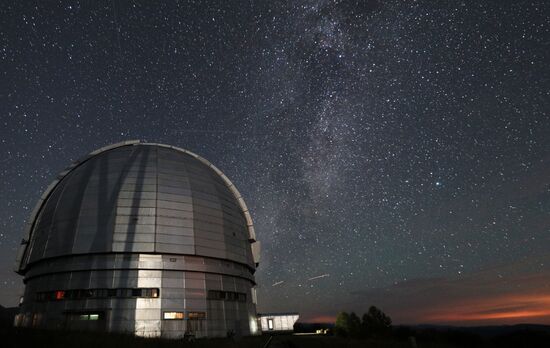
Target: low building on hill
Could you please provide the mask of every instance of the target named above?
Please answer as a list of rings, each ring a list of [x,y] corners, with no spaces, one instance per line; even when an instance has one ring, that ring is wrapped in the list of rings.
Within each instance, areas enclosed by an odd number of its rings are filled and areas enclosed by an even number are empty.
[[[273,332],[277,332],[294,331],[294,325],[300,317],[298,313],[258,313],[258,319],[260,323],[262,332],[266,333]]]

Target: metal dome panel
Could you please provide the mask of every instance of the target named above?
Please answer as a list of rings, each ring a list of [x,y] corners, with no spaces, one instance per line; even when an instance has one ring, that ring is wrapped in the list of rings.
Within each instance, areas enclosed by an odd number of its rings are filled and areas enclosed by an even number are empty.
[[[74,254],[122,252],[141,253],[162,253],[194,255],[231,260],[254,268],[258,262],[258,243],[252,249],[250,243],[256,243],[251,217],[239,192],[221,171],[199,156],[185,150],[165,145],[141,143],[133,141],[113,145],[93,152],[83,159],[73,164],[52,183],[37,205],[30,222],[28,234],[23,241],[18,264],[18,271],[23,274],[29,264],[45,259]]]

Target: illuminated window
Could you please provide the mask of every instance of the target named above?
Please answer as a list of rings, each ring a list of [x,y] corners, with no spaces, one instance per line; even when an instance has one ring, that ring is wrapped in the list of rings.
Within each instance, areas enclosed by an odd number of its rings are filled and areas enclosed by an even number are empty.
[[[42,313],[34,313],[32,319],[32,327],[36,327],[39,326],[42,320]]]
[[[100,314],[98,313],[91,313],[87,314],[79,314],[78,317],[79,320],[99,320],[100,318]]]
[[[168,320],[183,320],[184,318],[184,312],[164,312],[163,317],[163,319]]]
[[[139,296],[141,297],[152,298],[157,298],[159,295],[159,289],[153,288],[149,288],[151,289],[138,289],[142,291],[141,292]]]
[[[268,324],[268,330],[272,330],[274,329],[273,320],[274,319],[269,319],[267,320]]]
[[[55,298],[56,300],[60,300],[64,299],[65,295],[65,291],[60,290],[55,292]]]
[[[131,297],[140,297],[151,298],[155,298],[159,297],[159,289],[155,288],[138,288],[136,289],[124,289],[130,291],[131,291]],[[127,291],[126,294],[128,293]]]

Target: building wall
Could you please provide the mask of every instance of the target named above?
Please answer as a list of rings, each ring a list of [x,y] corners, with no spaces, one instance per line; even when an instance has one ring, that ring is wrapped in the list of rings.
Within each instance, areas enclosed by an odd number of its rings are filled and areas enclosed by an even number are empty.
[[[275,313],[271,314],[257,314],[261,325],[261,329],[263,332],[278,331],[294,331],[294,323],[299,319],[299,315],[296,313],[282,314],[278,314]]]
[[[191,332],[197,337],[224,337],[230,332],[241,335],[256,334],[255,309],[252,293],[252,276],[245,266],[227,261],[186,256],[139,254],[135,255],[108,254],[104,255],[84,255],[48,261],[34,267],[27,280],[21,314],[18,319],[18,325],[23,326],[56,329],[100,330],[133,333],[139,336],[177,338]],[[81,290],[86,290],[99,293],[116,289],[120,292],[143,291],[158,289],[158,297],[110,295],[56,299],[55,292],[64,291],[67,296]],[[165,319],[165,313],[183,313],[183,319]],[[82,320],[79,316],[99,314],[98,320]],[[232,296],[222,299],[212,297],[219,294]],[[197,319],[189,318],[189,314],[198,315]],[[44,294],[51,296],[44,300]]]

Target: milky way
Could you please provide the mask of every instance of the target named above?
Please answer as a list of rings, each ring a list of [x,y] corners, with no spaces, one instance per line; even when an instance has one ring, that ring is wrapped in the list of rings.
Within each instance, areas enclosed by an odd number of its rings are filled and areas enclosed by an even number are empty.
[[[544,1],[448,1],[340,1],[233,1],[154,3],[96,2],[55,3],[4,1],[0,5],[0,116],[1,120],[0,193],[0,291],[3,306],[16,304],[22,288],[20,278],[11,271],[25,222],[38,198],[59,171],[78,158],[100,147],[132,138],[170,144],[194,151],[221,168],[242,192],[251,211],[263,249],[258,275],[260,311],[298,311],[305,320],[331,319],[339,310],[363,311],[371,304],[379,305],[398,322],[427,322],[476,323],[526,321],[550,323],[550,130],[550,49],[550,5]]]

